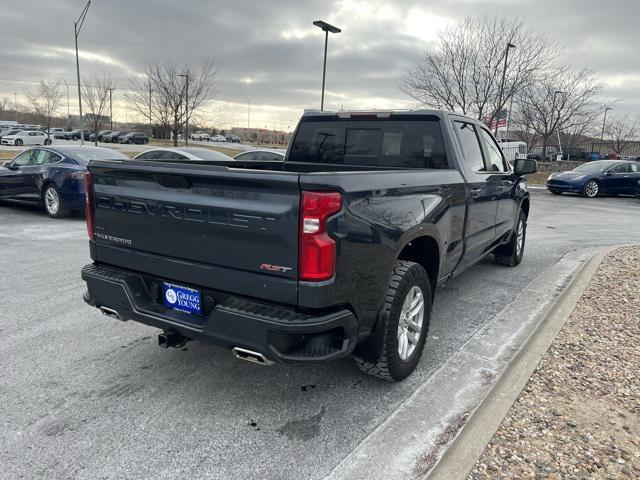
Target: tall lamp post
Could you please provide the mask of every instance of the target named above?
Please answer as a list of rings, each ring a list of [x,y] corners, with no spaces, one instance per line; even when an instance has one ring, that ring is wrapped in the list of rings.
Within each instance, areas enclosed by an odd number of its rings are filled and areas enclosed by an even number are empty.
[[[340,33],[341,29],[338,28],[323,21],[319,20],[313,22],[313,26],[314,25],[322,29],[325,33],[324,59],[323,64],[322,86],[321,101],[321,106],[320,110],[323,111],[324,103],[325,80],[326,76],[327,47],[328,45],[328,33]]]
[[[562,91],[555,91],[553,96],[552,113],[552,118],[553,116],[553,111],[555,110],[556,100],[557,95],[560,95],[565,93]],[[558,144],[559,149],[561,157],[561,159],[563,154],[562,150],[562,147],[559,134],[560,128],[556,129]],[[559,112],[558,115],[559,117]],[[552,120],[553,122],[553,117]]]
[[[602,128],[601,133],[601,141],[603,140],[606,123],[607,113],[609,111],[614,109],[610,107],[606,107],[604,111],[604,116]]]
[[[246,99],[248,107],[247,118],[247,129],[251,128],[250,127],[250,119],[251,107],[251,103],[250,98],[246,95],[241,93],[240,95]]]
[[[78,91],[79,105],[80,127],[80,136],[81,144],[84,145],[84,123],[82,111],[81,89],[80,74],[79,66],[78,43],[78,36],[80,32],[87,14],[89,8],[92,0],[88,0],[78,19],[74,24],[75,38],[76,64],[77,70],[77,77]]]
[[[189,82],[189,73],[181,74],[177,76],[185,78],[185,146],[188,146],[189,128],[189,114],[188,109],[189,107],[188,102],[189,98],[188,94]]]
[[[516,47],[513,43],[508,42],[505,50],[504,59],[504,64],[502,77],[500,86],[499,95],[499,100],[495,116],[495,129],[494,133],[497,137],[498,129],[498,117],[502,108],[503,97],[504,91],[504,87],[506,76],[508,61],[509,50]],[[509,111],[509,116],[511,113]]]

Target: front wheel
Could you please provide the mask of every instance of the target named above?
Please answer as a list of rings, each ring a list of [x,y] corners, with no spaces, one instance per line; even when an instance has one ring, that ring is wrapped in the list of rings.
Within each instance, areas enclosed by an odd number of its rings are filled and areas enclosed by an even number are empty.
[[[79,137],[77,136],[73,136],[72,139],[74,141],[78,141],[79,139]]]
[[[526,226],[527,226],[525,213],[521,210],[520,211],[516,226],[510,240],[507,244],[499,246],[494,252],[495,261],[499,264],[509,266],[515,266],[521,263],[523,257],[526,237]]]
[[[21,146],[23,145],[23,141],[20,139],[16,139],[14,143],[15,143],[15,146]]]
[[[582,195],[587,198],[594,198],[598,195],[599,191],[599,185],[597,181],[595,180],[589,180],[584,186],[582,190]]]
[[[421,265],[408,261],[399,260],[395,262],[394,269],[386,294],[384,307],[380,317],[383,339],[383,343],[380,353],[374,357],[358,356],[353,357],[356,365],[362,372],[391,382],[399,381],[410,375],[415,369],[422,355],[429,328],[431,308],[431,286],[427,273]]]
[[[59,218],[67,216],[69,212],[68,211],[64,204],[64,201],[61,196],[57,188],[53,185],[49,185],[45,190],[43,195],[44,205],[48,215],[53,218]]]

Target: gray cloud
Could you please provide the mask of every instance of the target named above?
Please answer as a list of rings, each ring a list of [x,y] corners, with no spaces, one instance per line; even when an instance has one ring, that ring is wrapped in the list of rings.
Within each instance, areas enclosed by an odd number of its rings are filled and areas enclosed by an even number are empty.
[[[622,109],[640,109],[640,65],[636,51],[640,37],[636,23],[640,13],[640,3],[636,0],[605,2],[598,0],[565,1],[549,0],[432,0],[428,2],[413,0],[336,0],[332,1],[256,0],[177,2],[170,0],[94,0],[80,39],[82,74],[107,71],[116,78],[121,89],[126,88],[127,77],[142,70],[147,60],[169,58],[191,62],[212,56],[219,66],[218,83],[219,101],[208,110],[232,123],[243,116],[246,108],[242,93],[250,96],[257,121],[283,124],[293,121],[302,108],[318,106],[323,44],[322,32],[310,24],[319,17],[344,27],[343,33],[330,37],[327,84],[327,103],[330,108],[361,108],[385,106],[407,107],[413,104],[397,88],[406,70],[425,48],[430,48],[435,29],[446,19],[454,21],[468,15],[502,15],[520,17],[530,26],[555,38],[567,47],[568,58],[577,67],[589,66],[600,71],[604,79],[611,82],[606,97],[623,99]],[[19,93],[41,77],[61,79],[74,83],[73,24],[85,0],[60,0],[56,1],[21,2],[20,7],[0,14],[0,29],[3,47],[0,53],[0,96]]]

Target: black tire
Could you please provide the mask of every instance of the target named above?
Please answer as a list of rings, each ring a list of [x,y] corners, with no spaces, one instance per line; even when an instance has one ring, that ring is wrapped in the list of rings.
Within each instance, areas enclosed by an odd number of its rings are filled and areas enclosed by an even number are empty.
[[[47,146],[52,144],[52,143],[51,139],[45,139],[44,141],[44,145]]]
[[[353,355],[356,366],[364,373],[391,382],[399,381],[410,375],[415,369],[421,357],[428,334],[432,301],[431,286],[427,273],[421,265],[409,261],[399,260],[395,262],[394,268],[385,297],[385,301],[380,318],[383,338],[381,351],[376,359],[366,355],[361,356]],[[423,312],[422,327],[413,351],[403,360],[400,355],[398,333],[403,305],[408,295],[412,291],[413,287],[417,287],[421,290],[424,308]]]
[[[515,229],[508,243],[500,246],[494,251],[494,255],[495,261],[499,264],[507,266],[515,266],[521,263],[524,253],[526,238],[527,219],[523,210],[520,210]],[[519,240],[521,231],[521,243]]]
[[[63,198],[57,188],[54,184],[49,184],[45,186],[43,191],[42,198],[43,204],[48,215],[53,218],[61,218],[69,216],[70,212],[66,206],[64,202]],[[48,198],[49,192],[57,199],[57,206],[55,209],[50,203]]]
[[[17,146],[21,146],[23,145],[23,141],[20,139],[16,139],[14,143],[16,147]]]
[[[597,197],[600,191],[599,183],[595,180],[589,180],[584,185],[581,193],[583,197],[589,198],[593,198]]]
[[[74,141],[78,141],[79,139],[79,137],[77,136],[72,136],[71,140],[72,139]]]

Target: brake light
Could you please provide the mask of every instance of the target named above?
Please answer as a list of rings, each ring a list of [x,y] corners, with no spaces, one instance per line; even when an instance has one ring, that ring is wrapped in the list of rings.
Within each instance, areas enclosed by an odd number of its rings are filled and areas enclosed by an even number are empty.
[[[301,205],[299,264],[299,279],[309,281],[321,281],[330,279],[335,274],[336,244],[326,231],[326,222],[328,217],[340,211],[342,207],[342,198],[338,192],[308,192],[302,192]]]
[[[93,188],[92,175],[90,172],[86,172],[83,177],[84,181],[84,186],[86,198],[86,210],[85,214],[87,227],[87,231],[88,235],[91,240],[95,240],[94,229],[94,219],[93,196]]]

